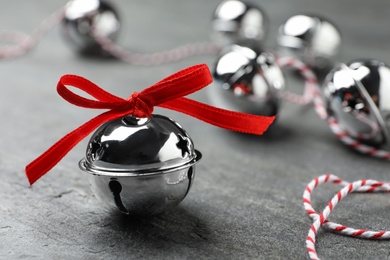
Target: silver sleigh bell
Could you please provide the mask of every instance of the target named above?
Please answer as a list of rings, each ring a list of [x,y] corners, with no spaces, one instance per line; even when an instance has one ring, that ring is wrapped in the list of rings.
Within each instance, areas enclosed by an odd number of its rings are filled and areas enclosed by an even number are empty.
[[[285,86],[285,80],[282,72],[275,62],[274,56],[270,53],[251,49],[251,48],[233,45],[230,49],[223,53],[218,59],[214,67],[213,75],[219,87],[210,88],[212,99],[216,106],[231,110],[253,114],[268,116],[277,114],[281,101],[281,96]]]
[[[95,34],[109,39],[115,41],[118,35],[120,27],[120,22],[117,11],[107,2],[99,0],[70,0],[65,7],[65,16],[62,23],[62,31],[66,39],[78,53],[89,55],[107,55],[93,36]]]
[[[256,5],[236,0],[225,0],[218,5],[214,13],[212,21],[212,26],[213,32],[212,36],[216,43],[223,47],[238,43],[242,45],[258,46],[261,45],[265,38],[267,32],[268,22],[265,13]]]
[[[177,205],[185,198],[191,187],[195,173],[195,165],[201,158],[201,153],[195,150],[191,139],[181,126],[169,118],[159,115],[152,115],[151,118],[137,118],[130,116],[108,122],[99,127],[90,139],[87,149],[85,158],[80,161],[79,165],[82,170],[88,173],[91,188],[97,198],[111,209],[117,209],[125,214],[138,215],[152,215],[160,213]]]
[[[350,133],[359,141],[376,146],[385,146],[389,147],[390,111],[390,68],[382,62],[375,60],[358,60],[347,65],[342,64],[330,72],[326,78],[324,84],[324,94],[326,99],[328,112],[335,117],[339,122],[340,126]]]
[[[335,60],[339,52],[341,44],[341,33],[335,25],[326,19],[321,17],[310,15],[305,15],[301,14],[290,17],[279,29],[278,38],[279,52],[280,50],[282,56],[292,56],[299,59],[312,68],[319,71],[327,70],[326,73],[334,66]]]

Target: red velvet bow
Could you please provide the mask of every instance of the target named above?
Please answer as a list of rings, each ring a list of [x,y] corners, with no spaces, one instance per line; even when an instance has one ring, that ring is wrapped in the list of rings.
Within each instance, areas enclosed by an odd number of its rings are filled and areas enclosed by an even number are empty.
[[[275,117],[268,117],[252,115],[220,109],[192,100],[182,97],[197,91],[203,88],[213,81],[207,66],[203,64],[187,68],[168,77],[139,93],[134,93],[127,99],[123,99],[107,92],[85,78],[73,75],[65,75],[60,78],[57,87],[57,92],[66,100],[74,105],[87,108],[102,109],[108,109],[110,110],[97,116],[65,136],[45,152],[26,167],[26,175],[31,185],[58,163],[72,148],[95,129],[105,122],[128,115],[132,115],[136,117],[150,117],[153,111],[154,106],[163,107],[184,113],[214,125],[231,130],[247,133],[261,135],[273,121]],[[76,94],[69,90],[65,85],[73,86],[93,96],[96,100],[87,99]]]

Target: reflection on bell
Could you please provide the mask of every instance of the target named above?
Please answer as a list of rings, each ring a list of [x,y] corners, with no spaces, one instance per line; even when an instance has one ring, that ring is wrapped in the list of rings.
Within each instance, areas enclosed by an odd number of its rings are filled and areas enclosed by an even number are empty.
[[[213,32],[212,36],[216,43],[223,47],[233,44],[237,44],[253,46],[261,46],[265,38],[267,30],[268,22],[264,13],[260,8],[255,5],[247,3],[243,1],[233,0],[225,0],[219,4],[214,13],[212,21],[212,26]]]
[[[195,165],[201,158],[201,153],[195,150],[191,139],[181,126],[169,118],[159,115],[152,115],[152,118],[135,118],[130,116],[104,123],[92,136],[88,145],[85,158],[80,161],[79,165],[81,169],[89,174],[91,188],[97,198],[105,204],[108,208],[118,210],[123,213],[134,215],[152,215],[160,213],[177,205],[185,198],[191,187],[195,173]]]
[[[268,116],[275,115],[278,111],[280,104],[282,91],[284,90],[285,82],[283,74],[280,68],[276,65],[274,56],[270,53],[252,49],[236,45],[234,45],[219,57],[216,63],[213,71],[213,75],[219,86],[210,89],[212,96],[212,100],[216,106],[235,111]]]
[[[62,25],[63,34],[67,40],[78,53],[89,55],[107,55],[92,36],[92,32],[101,36],[108,38],[113,41],[117,38],[120,27],[120,23],[117,12],[115,10],[112,6],[104,1],[98,0],[70,0],[65,7],[65,16]]]
[[[390,114],[390,68],[382,62],[375,60],[360,60],[352,62],[348,65],[342,64],[331,71],[325,79],[324,88],[324,93],[327,103],[327,108],[330,114],[336,118],[341,126],[358,140],[368,144],[377,146],[389,144]]]
[[[281,56],[292,56],[298,58],[313,69],[318,70],[326,70],[327,73],[334,65],[336,56],[338,55],[341,44],[341,34],[334,24],[327,20],[318,16],[306,15],[295,15],[290,18],[279,28],[278,43]]]

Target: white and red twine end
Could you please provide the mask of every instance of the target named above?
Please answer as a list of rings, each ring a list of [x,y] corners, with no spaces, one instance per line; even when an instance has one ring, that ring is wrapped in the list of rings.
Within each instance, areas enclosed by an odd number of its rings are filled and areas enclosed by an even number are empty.
[[[373,180],[361,180],[349,183],[332,174],[326,174],[328,175],[323,175],[313,180],[307,185],[303,194],[303,204],[306,212],[314,221],[310,228],[306,241],[306,246],[310,259],[319,259],[315,246],[316,235],[321,226],[336,233],[348,236],[374,240],[375,239],[390,239],[390,231],[374,231],[352,228],[329,221],[328,218],[331,213],[339,202],[352,192],[364,192],[368,193],[377,192],[390,192],[390,183],[386,183]],[[321,213],[316,212],[312,205],[311,199],[312,191],[320,185],[327,183],[332,183],[344,186],[331,200]]]

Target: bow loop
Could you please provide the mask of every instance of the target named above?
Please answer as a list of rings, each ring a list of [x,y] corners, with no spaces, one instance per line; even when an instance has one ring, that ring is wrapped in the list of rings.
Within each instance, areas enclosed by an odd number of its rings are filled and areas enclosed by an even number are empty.
[[[211,83],[212,77],[207,65],[201,64],[180,71],[170,76],[139,93],[133,93],[127,100],[113,95],[105,91],[90,81],[81,77],[73,75],[65,75],[61,77],[56,89],[60,95],[69,102],[80,107],[100,109],[107,109],[109,110],[92,119],[68,134],[61,139],[40,156],[29,164],[26,168],[26,175],[31,185],[53,167],[78,143],[103,123],[129,115],[141,118],[151,116],[154,106],[158,106],[184,113],[219,127],[240,132],[261,135],[273,121],[275,117],[267,117],[234,112],[216,108],[205,104],[184,98],[183,97],[199,90]],[[97,100],[88,99],[78,95],[69,90],[66,85],[75,87],[89,94]]]
[[[72,104],[81,107],[97,109],[114,109],[119,107],[123,107],[127,101],[108,92],[107,92],[99,87],[97,85],[86,79],[76,75],[63,75],[60,79],[57,85],[57,91],[60,96]],[[71,91],[67,86],[71,86],[74,88],[81,90],[95,98],[96,100],[86,98],[79,95]]]

